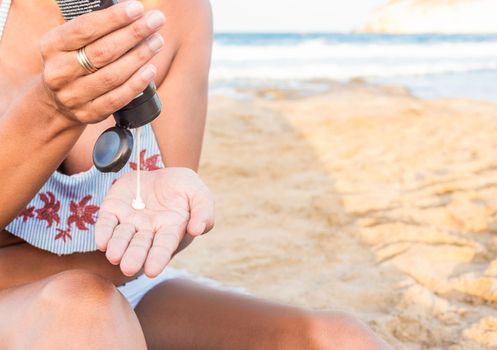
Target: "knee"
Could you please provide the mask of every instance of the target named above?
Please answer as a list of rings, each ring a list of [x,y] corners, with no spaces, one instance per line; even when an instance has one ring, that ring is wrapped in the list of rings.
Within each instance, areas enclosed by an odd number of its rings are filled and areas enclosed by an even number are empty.
[[[33,314],[42,315],[44,324],[53,327],[58,327],[62,326],[67,334],[71,334],[74,338],[87,339],[93,339],[101,344],[109,342],[114,344],[116,338],[124,338],[143,339],[143,334],[136,315],[128,303],[113,284],[100,276],[83,270],[72,270],[55,275],[48,279],[34,300],[33,309]]]
[[[120,298],[119,293],[112,283],[97,275],[83,270],[72,270],[57,274],[49,278],[40,290],[36,299],[37,306],[48,308],[62,312],[69,312],[74,315],[81,311],[89,315],[96,313],[107,313],[120,304]]]
[[[79,347],[98,349],[116,348],[121,349],[146,349],[143,333],[137,318],[130,306],[115,287],[108,281],[97,275],[81,270],[73,270],[54,275],[43,282],[42,286],[36,293],[32,299],[30,310],[27,314],[31,315],[30,324],[36,331],[21,340],[18,348],[34,348],[39,349],[64,348],[70,340]],[[58,332],[53,332],[54,328]]]
[[[328,349],[367,350],[377,350],[390,349],[390,347],[379,338],[372,333],[364,324],[350,315],[334,313],[302,312],[293,323],[292,327],[295,332],[291,332],[299,336],[297,343],[302,344],[304,348],[315,350]]]

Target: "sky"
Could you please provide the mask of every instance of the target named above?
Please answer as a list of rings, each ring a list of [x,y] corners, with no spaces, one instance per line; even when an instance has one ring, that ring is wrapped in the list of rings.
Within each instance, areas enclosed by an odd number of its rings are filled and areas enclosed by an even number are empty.
[[[361,25],[369,12],[381,4],[385,3],[385,0],[211,0],[214,12],[215,32],[316,32],[349,31]]]

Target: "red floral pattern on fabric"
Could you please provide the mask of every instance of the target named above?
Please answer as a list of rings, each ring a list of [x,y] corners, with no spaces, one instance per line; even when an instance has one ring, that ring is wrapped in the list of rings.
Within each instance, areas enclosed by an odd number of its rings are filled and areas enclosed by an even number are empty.
[[[60,201],[56,200],[55,195],[51,192],[47,192],[39,194],[40,200],[44,203],[44,207],[35,210],[36,214],[36,217],[38,220],[47,221],[47,228],[50,228],[54,222],[58,224],[60,223],[60,217],[58,213],[60,209]]]
[[[74,223],[79,230],[88,230],[87,224],[93,225],[97,222],[95,216],[99,209],[99,206],[93,205],[89,205],[88,202],[92,199],[92,195],[87,195],[77,203],[71,200],[70,206],[70,210],[72,214],[68,217],[67,223],[69,227]]]
[[[154,171],[162,168],[156,163],[159,161],[159,155],[157,154],[153,155],[149,158],[145,158],[145,155],[147,151],[148,150],[144,149],[140,152],[140,170],[150,171]],[[130,162],[130,166],[132,170],[137,170],[137,166],[136,162]]]
[[[62,239],[64,242],[65,243],[67,239],[72,240],[71,229],[69,226],[66,230],[64,230],[57,228],[57,235],[55,236],[55,240],[57,240]]]
[[[46,222],[47,228],[51,228],[50,233],[54,235],[54,240],[66,243],[73,240],[73,233],[83,233],[77,231],[89,231],[91,225],[95,225],[100,207],[89,203],[93,197],[92,195],[87,195],[78,202],[72,200],[67,209],[66,198],[74,198],[74,193],[63,190],[59,198],[64,198],[63,203],[64,206],[61,212],[61,202],[52,191],[41,192],[38,194],[41,205],[36,204],[25,208],[17,214],[17,224],[26,223],[31,219]],[[148,171],[153,171],[161,169],[160,156],[158,153],[153,154],[147,158],[147,149],[143,149],[140,153],[140,158],[141,170]],[[130,162],[130,168],[137,171],[137,164],[134,162]],[[61,216],[65,217],[69,215],[65,221],[66,226],[61,225]],[[112,186],[118,181],[118,177],[112,180]],[[69,214],[64,210],[70,209]]]
[[[34,213],[35,207],[33,206],[29,206],[31,207],[27,207],[20,212],[17,216],[17,218],[22,218],[23,222],[27,222],[28,220],[29,219],[34,217]]]
[[[85,225],[92,225],[96,223],[96,215],[99,209],[99,206],[88,204],[92,197],[91,195],[87,195],[77,203],[75,201],[71,201],[69,208],[72,214],[68,217],[67,222],[68,228],[66,229],[56,228],[57,234],[54,239],[57,240],[62,239],[65,243],[68,240],[72,240],[71,225],[74,223],[78,229],[87,231],[89,228]],[[28,207],[21,211],[17,217],[22,219],[25,222],[34,217],[36,212],[36,219],[47,222],[47,228],[51,228],[54,223],[60,224],[60,218],[59,214],[60,206],[60,201],[56,199],[55,195],[51,192],[48,192],[39,194],[40,200],[44,203],[43,207],[37,209],[33,206]]]

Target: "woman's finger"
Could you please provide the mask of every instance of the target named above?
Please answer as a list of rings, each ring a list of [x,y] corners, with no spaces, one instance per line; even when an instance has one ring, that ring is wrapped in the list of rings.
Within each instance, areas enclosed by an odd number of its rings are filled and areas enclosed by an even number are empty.
[[[112,237],[108,243],[106,254],[107,259],[114,265],[118,265],[121,261],[124,254],[133,236],[136,232],[136,227],[132,224],[127,223],[125,224],[121,224],[116,227],[113,233]]]
[[[96,244],[98,249],[103,252],[107,250],[107,246],[110,239],[115,228],[119,222],[117,217],[113,214],[104,210],[100,210],[98,218],[95,227],[95,236]]]
[[[78,116],[79,120],[85,121],[86,118],[93,120],[95,116],[107,116],[122,108],[132,101],[136,96],[142,93],[155,76],[157,72],[157,68],[151,64],[147,64],[132,76],[129,80],[119,87],[107,93],[92,101],[88,104],[83,106],[81,115]],[[91,123],[91,121],[87,121],[87,123]]]
[[[165,21],[165,17],[163,13],[157,10],[153,10],[148,13],[142,18],[134,22],[127,26],[105,36],[90,44],[85,48],[85,52],[89,59],[96,68],[101,68],[115,61],[141,42],[152,35],[164,25]],[[81,76],[85,74],[84,69],[80,69]]]
[[[164,42],[161,35],[157,33],[150,37],[149,39],[133,49],[117,61],[106,66],[94,73],[80,78],[76,80],[63,91],[59,93],[58,97],[67,107],[76,107],[93,100],[112,90],[126,82],[133,74],[148,62],[159,52],[162,47]]]
[[[51,34],[56,36],[54,41],[57,43],[57,49],[61,51],[73,51],[85,46],[108,34],[113,32],[131,23],[144,14],[144,6],[138,1],[130,1],[121,3],[102,10],[82,15],[58,27]]]
[[[177,249],[185,234],[185,229],[184,225],[181,226],[172,225],[161,227],[156,233],[152,245],[145,263],[144,269],[147,276],[152,278],[158,276],[165,268],[170,261],[173,254]]]
[[[214,201],[211,195],[208,191],[200,191],[195,194],[190,201],[190,219],[188,223],[187,230],[188,234],[194,236],[198,236],[205,233],[209,231],[213,228],[214,224]]]
[[[141,230],[134,234],[134,235],[122,258],[120,265],[121,270],[125,276],[133,276],[137,274],[142,268],[145,263],[148,253],[152,245],[154,235],[153,234],[152,230]]]

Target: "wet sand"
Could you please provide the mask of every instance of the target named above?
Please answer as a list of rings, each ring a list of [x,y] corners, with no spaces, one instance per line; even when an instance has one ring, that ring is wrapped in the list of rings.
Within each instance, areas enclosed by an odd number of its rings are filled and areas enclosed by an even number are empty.
[[[254,295],[308,307],[347,311],[362,319],[398,349],[487,349],[497,345],[497,134],[497,104],[460,100],[419,100],[402,88],[369,86],[357,82],[345,85],[334,84],[330,92],[311,96],[271,89],[256,91],[253,98],[239,99],[219,95],[211,98],[206,140],[201,173],[217,197],[217,227],[211,234],[198,240],[175,260],[174,265],[230,285],[241,286]]]

